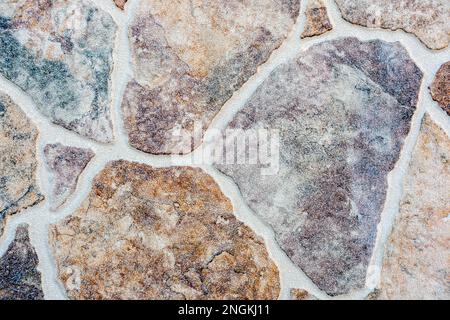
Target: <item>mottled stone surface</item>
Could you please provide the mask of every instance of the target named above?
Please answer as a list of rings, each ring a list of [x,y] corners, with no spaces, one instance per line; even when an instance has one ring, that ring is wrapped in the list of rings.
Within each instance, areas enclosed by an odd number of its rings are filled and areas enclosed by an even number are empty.
[[[65,284],[69,297],[73,299],[277,299],[279,292],[278,269],[269,258],[263,242],[247,227],[235,219],[231,203],[222,193],[213,179],[199,169],[180,167],[157,169],[141,164],[122,161],[111,162],[95,179],[90,196],[74,214],[58,224],[51,227],[50,238],[57,264],[61,281]],[[81,276],[80,287],[76,286],[77,281],[70,278],[77,274]]]
[[[109,84],[116,27],[111,17],[93,6],[92,2],[85,0],[47,0],[43,1],[31,0],[1,0],[0,5],[0,74],[17,85],[29,94],[40,111],[53,122],[77,133],[101,142],[112,142],[113,136],[109,106],[110,84]]]
[[[40,272],[36,269],[39,261],[36,253],[30,242],[27,225],[21,225],[17,228],[14,241],[10,245],[6,253],[0,259],[0,300],[43,300],[44,297],[41,285],[41,277]]]
[[[257,71],[257,67],[268,59],[272,51],[280,46],[292,28],[299,11],[300,0],[231,0],[227,1],[217,0],[206,1],[196,0],[167,1],[159,0],[143,0],[129,30],[135,77],[127,86],[122,106],[125,117],[125,126],[129,136],[129,143],[137,149],[154,154],[188,153],[201,142],[201,137],[193,139],[177,136],[179,131],[193,134],[195,121],[200,129],[206,129],[226,101]]]
[[[93,151],[89,149],[65,146],[59,143],[46,145],[44,149],[44,154],[47,165],[51,172],[50,180],[52,187],[52,191],[50,199],[51,203],[51,208],[54,210],[61,206],[75,190],[79,176],[85,168],[89,162],[95,155]]]
[[[216,165],[220,170],[234,179],[248,204],[263,220],[273,227],[278,242],[287,254],[320,288],[333,295],[349,292],[364,285],[368,261],[371,255],[376,235],[376,229],[386,196],[387,175],[393,168],[398,158],[405,137],[409,131],[411,118],[415,110],[422,74],[400,44],[378,41],[361,42],[354,38],[345,38],[313,46],[295,59],[278,67],[263,83],[229,125],[230,129],[250,129],[261,128],[278,129],[280,137],[280,168],[276,175],[261,175],[261,165]]]
[[[125,7],[125,5],[127,2],[127,0],[114,0],[114,2],[118,8],[122,9],[123,11]]]
[[[435,78],[430,88],[431,94],[434,100],[438,102],[443,109],[450,116],[450,61],[442,65],[436,74]]]
[[[342,13],[343,18],[352,23],[371,28],[383,28],[393,30],[401,29],[418,37],[425,45],[431,49],[441,49],[448,46],[450,37],[450,1],[446,0],[403,0],[399,1],[385,0],[335,0]]]
[[[305,29],[302,34],[301,38],[311,37],[320,35],[328,31],[332,30],[332,25],[329,19],[326,6],[324,4],[321,0],[311,0],[308,4],[308,6],[305,12],[306,18],[306,22]]]
[[[310,294],[307,290],[299,289],[291,289],[291,299],[294,300],[318,300],[314,295]]]
[[[387,244],[382,272],[380,288],[377,299],[450,299],[450,149],[450,138],[427,116],[422,125],[421,132],[417,142],[409,168],[404,181],[403,196],[400,207],[400,211],[397,217],[389,240]]]
[[[9,97],[0,93],[0,237],[1,235],[8,215],[11,215],[36,204],[43,200],[42,196],[37,185],[35,176],[37,167],[36,152],[36,142],[38,134],[36,127],[32,124],[24,113],[17,105],[13,103]]]

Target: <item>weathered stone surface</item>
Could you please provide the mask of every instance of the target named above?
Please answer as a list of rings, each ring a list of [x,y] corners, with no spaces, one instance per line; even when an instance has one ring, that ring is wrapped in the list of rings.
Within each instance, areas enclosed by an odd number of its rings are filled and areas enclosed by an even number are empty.
[[[187,141],[182,137],[173,136],[180,130],[187,133],[193,133],[196,121],[200,129],[206,129],[225,102],[257,71],[257,67],[266,61],[273,50],[279,47],[292,28],[299,11],[300,0],[245,0],[212,0],[207,2],[199,0],[184,0],[173,2],[158,0],[143,0],[131,25],[129,33],[130,38],[135,77],[127,86],[122,106],[125,117],[125,126],[129,136],[129,143],[137,149],[154,154],[188,153],[200,143],[202,137]]]
[[[77,133],[101,142],[108,142],[113,140],[112,124],[110,118],[109,103],[110,87],[109,80],[112,67],[112,52],[114,44],[116,26],[111,17],[98,9],[88,0],[48,0],[44,1],[30,0],[1,0],[0,5],[0,74],[19,86],[31,96],[39,110],[53,122]]]
[[[326,7],[321,0],[313,0],[308,3],[308,6],[305,12],[306,18],[306,24],[305,29],[302,34],[301,38],[311,37],[320,35],[328,31],[332,30],[332,25],[329,19]]]
[[[114,2],[118,8],[122,9],[123,11],[125,7],[125,5],[127,2],[127,0],[114,0]]]
[[[38,134],[36,127],[29,121],[27,117],[19,107],[12,102],[10,98],[0,93],[0,237],[1,235],[8,215],[11,215],[36,204],[44,199],[37,186],[35,177],[37,165],[36,154],[36,141]]]
[[[157,169],[141,164],[122,161],[111,162],[96,178],[89,197],[78,211],[62,222],[51,227],[50,237],[61,280],[65,284],[69,297],[76,299],[277,299],[279,292],[279,281],[277,268],[269,258],[263,242],[247,227],[235,219],[231,203],[222,193],[213,179],[199,169],[180,167]],[[81,278],[80,287],[73,286],[75,282],[70,277],[78,273]]]
[[[438,71],[432,84],[430,88],[431,94],[434,100],[438,102],[446,113],[450,116],[450,61],[442,65]]]
[[[450,222],[449,218],[450,210],[450,140],[443,130],[426,117],[422,125],[421,131],[410,166],[404,181],[404,191],[399,214],[396,219],[392,233],[387,244],[382,273],[378,299],[450,299]]]
[[[450,37],[450,25],[448,22],[450,18],[450,2],[447,0],[404,0],[400,1],[384,0],[335,0],[341,11],[343,18],[352,23],[371,28],[382,28],[394,30],[401,29],[418,37],[425,45],[431,49],[441,49],[448,46]]]
[[[41,285],[41,277],[40,272],[36,269],[39,261],[36,252],[30,243],[27,225],[20,225],[17,229],[15,238],[9,247],[4,256],[0,258],[0,300],[43,300],[44,297]]]
[[[51,171],[51,175],[52,193],[50,198],[51,204],[51,208],[54,210],[61,206],[75,190],[79,176],[93,157],[95,155],[93,151],[89,149],[64,146],[61,143],[46,145],[44,151],[45,159],[48,167]]]
[[[299,289],[291,289],[291,299],[294,300],[318,300],[314,295],[310,294],[307,290]]]
[[[261,165],[216,165],[220,170],[234,179],[250,207],[265,221],[273,227],[278,242],[287,254],[320,288],[333,295],[344,293],[364,285],[367,265],[373,249],[377,226],[385,199],[387,184],[387,175],[393,168],[398,158],[405,137],[409,131],[411,118],[415,110],[422,74],[400,44],[377,41],[361,42],[353,37],[319,44],[304,52],[297,58],[278,67],[263,83],[230,124],[229,129],[252,129],[261,128],[278,129],[280,137],[280,167],[277,175],[261,176]]]

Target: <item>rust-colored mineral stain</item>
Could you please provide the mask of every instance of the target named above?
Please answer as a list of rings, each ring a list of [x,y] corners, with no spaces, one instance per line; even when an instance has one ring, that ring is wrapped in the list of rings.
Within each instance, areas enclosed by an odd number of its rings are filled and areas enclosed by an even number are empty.
[[[431,94],[433,99],[438,102],[444,111],[450,116],[450,61],[442,65],[436,74],[435,78],[430,88]]]

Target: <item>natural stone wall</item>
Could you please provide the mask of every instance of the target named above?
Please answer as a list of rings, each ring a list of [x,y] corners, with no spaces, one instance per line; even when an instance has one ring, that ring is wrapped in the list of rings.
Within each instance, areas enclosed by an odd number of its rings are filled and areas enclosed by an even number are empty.
[[[229,0],[176,0],[1,0],[0,5],[0,299],[185,299],[189,300],[234,299],[450,299],[449,257],[450,123],[449,60],[450,2],[443,0]]]

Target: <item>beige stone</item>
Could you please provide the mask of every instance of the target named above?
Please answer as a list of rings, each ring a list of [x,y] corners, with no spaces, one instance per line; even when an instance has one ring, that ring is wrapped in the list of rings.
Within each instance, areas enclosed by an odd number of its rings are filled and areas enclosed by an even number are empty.
[[[450,222],[449,218],[450,210],[450,139],[427,115],[422,125],[421,132],[414,151],[411,163],[404,182],[404,192],[400,207],[400,211],[396,219],[391,236],[387,244],[382,272],[381,284],[377,294],[377,299],[450,299]]]
[[[276,299],[279,294],[279,283],[278,270],[269,257],[263,241],[234,217],[231,203],[222,193],[214,180],[201,170],[187,167],[177,167],[156,169],[146,165],[124,161],[110,162],[94,180],[92,190],[88,198],[74,214],[63,221],[51,227],[50,241],[55,257],[60,279],[66,288],[69,297],[73,299]]]

